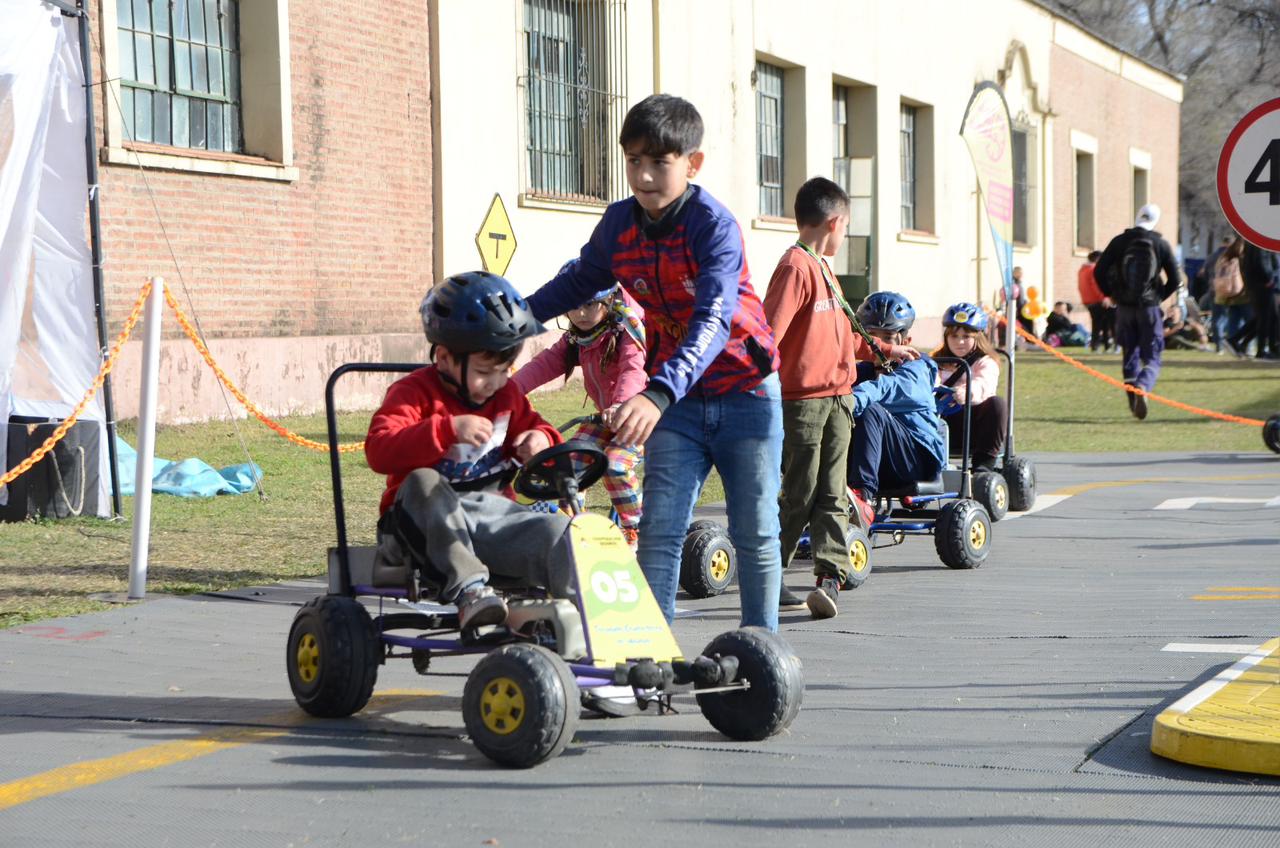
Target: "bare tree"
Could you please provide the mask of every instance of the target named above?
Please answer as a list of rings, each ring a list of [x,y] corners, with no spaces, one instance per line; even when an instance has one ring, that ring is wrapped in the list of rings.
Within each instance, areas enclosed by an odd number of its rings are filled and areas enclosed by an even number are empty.
[[[1248,109],[1275,96],[1280,87],[1280,0],[1051,0],[1050,5],[1096,34],[1143,59],[1185,78],[1184,97],[1181,114],[1179,199],[1186,253],[1202,254],[1227,227],[1217,201],[1215,171],[1218,155],[1230,129]]]

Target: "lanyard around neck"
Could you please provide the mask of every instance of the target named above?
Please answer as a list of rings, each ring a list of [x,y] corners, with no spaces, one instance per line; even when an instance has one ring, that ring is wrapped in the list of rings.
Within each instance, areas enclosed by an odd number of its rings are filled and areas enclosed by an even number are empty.
[[[820,257],[810,246],[802,241],[797,240],[796,245],[804,251],[818,263],[822,271],[822,275],[832,295],[845,314],[855,332],[864,339],[874,354],[879,365],[887,371],[891,371],[892,367],[880,348],[878,343],[869,335],[844,297],[837,284],[824,258]]]

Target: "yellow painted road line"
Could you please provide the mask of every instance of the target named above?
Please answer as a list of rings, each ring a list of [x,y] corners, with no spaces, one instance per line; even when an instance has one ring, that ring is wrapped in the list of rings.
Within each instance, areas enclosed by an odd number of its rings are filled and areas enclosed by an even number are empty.
[[[1153,477],[1125,480],[1096,482],[1079,484],[1058,489],[1051,494],[1072,496],[1099,489],[1157,483],[1180,482],[1225,481],[1241,481],[1280,478],[1280,472],[1264,472],[1251,474],[1235,475],[1188,476]]]
[[[1280,594],[1249,594],[1247,595],[1197,595],[1191,596],[1191,600],[1202,601],[1242,601],[1275,600],[1280,599]]]
[[[101,783],[141,772],[165,767],[250,743],[259,742],[287,734],[310,718],[299,709],[257,719],[258,723],[274,725],[269,727],[241,727],[208,733],[189,740],[161,743],[121,754],[60,767],[0,785],[0,811],[33,800]],[[401,706],[405,701],[421,697],[438,696],[442,692],[423,690],[389,690],[375,695],[366,713],[377,713]]]
[[[1272,639],[1161,712],[1153,724],[1150,746],[1153,753],[1183,762],[1206,767],[1261,774],[1280,775],[1280,639]]]

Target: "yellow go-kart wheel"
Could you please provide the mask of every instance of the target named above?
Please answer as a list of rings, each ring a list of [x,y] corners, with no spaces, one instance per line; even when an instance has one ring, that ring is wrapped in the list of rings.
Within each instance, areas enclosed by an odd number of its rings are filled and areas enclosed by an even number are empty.
[[[574,736],[580,711],[580,699],[574,674],[559,656],[545,648],[528,644],[510,644],[488,654],[473,668],[464,688],[462,707],[464,722],[474,745],[484,755],[500,765],[518,768],[532,767],[559,754]]]
[[[943,563],[951,568],[968,569],[979,567],[986,558],[990,548],[992,522],[984,507],[975,500],[961,499],[946,504],[941,510],[934,530],[936,550]]]
[[[684,542],[681,561],[680,586],[693,598],[705,598],[721,594],[731,585],[736,576],[736,553],[727,534],[717,523],[703,520],[692,524]]]
[[[841,589],[848,590],[858,588],[868,579],[872,570],[871,554],[872,546],[868,536],[861,528],[855,524],[849,526],[846,536],[846,546],[849,557],[849,568]]]
[[[1009,485],[1003,476],[994,472],[983,471],[974,474],[972,480],[973,496],[986,510],[990,518],[994,522],[1001,520],[1008,513],[1010,502]]]
[[[309,713],[321,717],[345,717],[357,712],[367,704],[376,682],[381,646],[367,611],[353,599],[345,596],[329,595],[314,599],[302,607],[296,615],[289,634],[286,652],[286,665],[291,688],[298,704]]]

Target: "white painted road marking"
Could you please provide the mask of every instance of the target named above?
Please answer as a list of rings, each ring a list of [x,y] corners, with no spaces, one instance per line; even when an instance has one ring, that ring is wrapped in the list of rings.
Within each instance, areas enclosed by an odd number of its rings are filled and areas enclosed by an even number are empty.
[[[1038,495],[1031,508],[1022,512],[1010,512],[1001,520],[1006,521],[1041,511],[1053,506],[1068,499],[1072,495]]]
[[[1198,497],[1167,499],[1153,508],[1156,510],[1188,510],[1202,503],[1261,504],[1265,507],[1280,507],[1280,495],[1269,499],[1263,498]]]
[[[1207,653],[1224,653],[1237,655],[1244,654],[1251,654],[1259,649],[1260,645],[1233,644],[1221,643],[1169,643],[1160,650],[1167,652]]]

